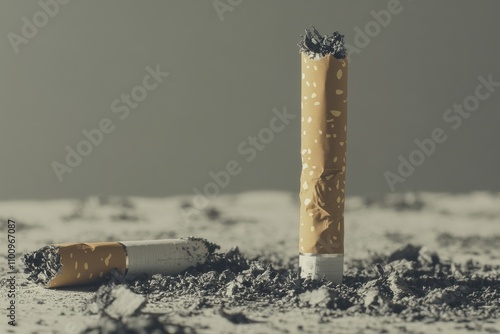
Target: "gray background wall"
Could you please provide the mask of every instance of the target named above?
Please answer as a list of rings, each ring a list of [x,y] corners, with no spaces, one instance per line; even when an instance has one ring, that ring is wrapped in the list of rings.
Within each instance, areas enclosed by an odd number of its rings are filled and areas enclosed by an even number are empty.
[[[300,120],[296,118],[249,164],[237,150],[238,144],[268,125],[273,109],[286,107],[289,113],[300,114],[300,63],[296,44],[305,27],[313,24],[322,32],[341,31],[349,44],[355,45],[356,27],[363,30],[374,18],[369,11],[387,9],[389,1],[241,1],[219,17],[211,1],[73,1],[60,7],[58,12],[15,54],[8,33],[22,34],[23,16],[33,23],[33,15],[42,9],[36,1],[0,1],[0,176],[0,199],[57,198],[104,194],[159,196],[193,193],[193,187],[202,188],[210,179],[209,172],[223,169],[229,160],[241,161],[242,173],[232,178],[224,193],[260,189],[297,190],[300,170],[299,137]],[[442,127],[449,137],[404,183],[397,185],[396,191],[416,190],[445,191],[500,190],[499,120],[500,91],[493,93],[456,131],[443,121],[444,111],[474,93],[480,75],[500,81],[499,55],[500,1],[419,1],[401,0],[401,11],[358,53],[352,53],[349,78],[348,194],[369,194],[390,192],[382,173],[397,170],[399,154],[407,157],[416,147],[413,140],[428,138],[435,127]],[[64,162],[67,144],[74,148],[83,138],[82,130],[95,128],[103,117],[111,119],[115,127],[81,164],[59,182],[51,166],[52,161]],[[154,68],[157,64],[171,75],[122,121],[111,110],[111,102],[142,82],[148,65]]]

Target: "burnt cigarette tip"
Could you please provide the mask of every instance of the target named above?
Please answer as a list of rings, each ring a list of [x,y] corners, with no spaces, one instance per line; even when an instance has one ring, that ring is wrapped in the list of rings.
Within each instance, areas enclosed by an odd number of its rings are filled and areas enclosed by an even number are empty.
[[[46,285],[50,280],[61,272],[62,268],[58,247],[50,245],[52,246],[46,246],[36,251],[25,254],[22,260],[25,265],[25,273],[29,274],[29,279],[39,284]]]
[[[344,40],[344,36],[337,31],[334,32],[330,35],[321,35],[315,27],[311,25],[311,30],[305,29],[305,35],[301,35],[302,39],[298,44],[300,52],[304,53],[313,59],[323,57],[329,54],[338,59],[343,59],[347,57],[347,51]]]

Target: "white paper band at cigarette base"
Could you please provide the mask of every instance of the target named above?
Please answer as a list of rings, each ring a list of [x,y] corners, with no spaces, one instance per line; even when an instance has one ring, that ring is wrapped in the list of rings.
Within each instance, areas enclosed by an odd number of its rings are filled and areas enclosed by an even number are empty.
[[[173,240],[130,241],[122,241],[120,242],[125,248],[127,255],[127,272],[126,277],[133,277],[142,274],[163,274],[174,275],[180,273],[188,268],[204,262],[208,254],[208,250],[203,241],[199,240],[171,239]]]
[[[301,277],[309,277],[319,279],[323,277],[336,284],[341,284],[343,276],[343,261],[344,257],[343,254],[299,254],[299,265],[301,269]]]

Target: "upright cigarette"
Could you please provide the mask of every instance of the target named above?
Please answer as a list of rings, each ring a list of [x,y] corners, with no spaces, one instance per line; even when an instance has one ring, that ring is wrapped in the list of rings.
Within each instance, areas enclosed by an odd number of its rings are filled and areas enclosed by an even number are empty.
[[[321,36],[313,27],[311,31],[306,30],[306,34],[300,44],[301,50],[301,108],[302,112],[301,139],[301,147],[302,169],[300,183],[300,228],[299,261],[302,277],[324,278],[341,285],[343,276],[344,234],[344,212],[346,153],[347,109],[347,62],[343,36],[336,32],[331,36]]]
[[[95,283],[115,269],[128,279],[141,274],[157,274],[174,275],[180,273],[188,268],[205,262],[209,254],[209,248],[205,240],[192,238],[187,239],[174,239],[139,241],[104,242],[86,243],[68,243],[51,245],[26,255],[24,259],[30,278],[43,284],[48,288],[81,285]]]

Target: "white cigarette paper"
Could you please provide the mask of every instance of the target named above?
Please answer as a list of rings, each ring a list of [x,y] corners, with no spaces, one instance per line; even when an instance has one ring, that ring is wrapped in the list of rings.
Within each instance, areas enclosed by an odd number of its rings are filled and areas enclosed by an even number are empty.
[[[174,275],[182,272],[190,267],[203,263],[208,255],[208,250],[203,241],[199,240],[171,239],[173,240],[128,241],[122,241],[120,242],[125,248],[127,256],[127,266],[126,277],[133,277],[142,274],[159,274]]]

